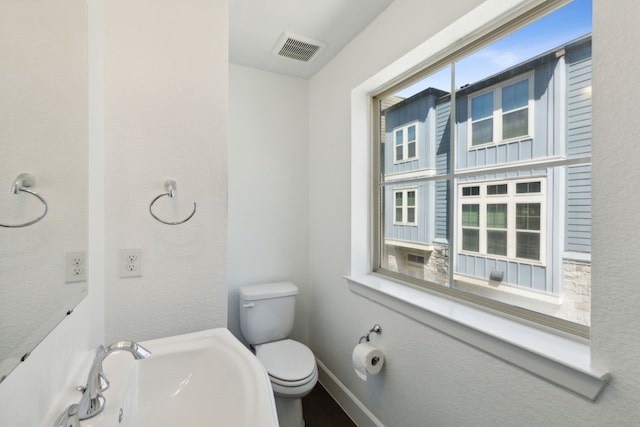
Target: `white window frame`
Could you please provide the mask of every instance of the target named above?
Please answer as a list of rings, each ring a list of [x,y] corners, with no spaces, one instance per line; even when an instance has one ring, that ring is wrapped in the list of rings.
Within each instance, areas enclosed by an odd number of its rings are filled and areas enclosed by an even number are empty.
[[[547,216],[546,205],[547,194],[546,187],[546,176],[533,176],[520,179],[506,179],[487,181],[470,181],[458,183],[457,202],[458,218],[457,231],[458,253],[542,266],[546,265]],[[525,203],[539,203],[541,215],[540,222],[540,260],[535,260],[527,258],[517,258],[516,253],[516,235],[518,231],[516,227],[516,205]],[[488,204],[507,204],[507,256],[487,253],[487,217],[486,210]],[[479,252],[463,250],[462,245],[463,241],[462,204],[479,204]],[[516,194],[516,184],[525,182],[540,182],[540,193],[526,193]],[[507,184],[507,194],[487,195],[487,186]],[[462,188],[480,186],[480,194],[475,196],[463,196]]]
[[[412,187],[410,188],[405,188],[393,189],[393,225],[414,226],[418,226],[418,187]],[[415,192],[414,204],[415,205],[411,207],[414,209],[414,221],[412,222],[408,221],[408,213],[409,207],[407,203],[408,201],[408,192]],[[396,209],[401,207],[402,211],[402,221],[396,221]],[[396,203],[396,194],[401,192],[402,196],[402,205],[398,206]]]
[[[468,147],[469,150],[475,150],[489,146],[530,139],[534,138],[534,92],[534,72],[530,71],[519,75],[477,92],[468,95],[467,105],[468,111],[467,117]],[[502,89],[513,84],[524,80],[528,80],[528,102],[526,107],[523,107],[505,112],[508,113],[528,108],[528,130],[527,134],[511,138],[502,139],[503,127],[503,117],[505,113],[502,110]],[[472,119],[472,100],[487,93],[493,93],[493,114],[491,117],[493,120],[493,136],[492,141],[480,144],[473,145],[473,140],[472,127],[473,123],[479,122],[489,119],[487,117],[474,121]]]
[[[392,130],[393,142],[393,164],[399,164],[417,160],[419,157],[418,130],[418,120],[410,123],[397,127]],[[403,158],[398,160],[397,156],[396,147],[401,144],[397,143],[396,137],[396,133],[399,129],[403,131],[403,140],[401,146],[402,146]],[[408,129],[411,127],[415,127],[415,140],[409,141],[408,138]],[[408,157],[409,149],[409,143],[413,141],[415,145],[415,155],[412,157]]]

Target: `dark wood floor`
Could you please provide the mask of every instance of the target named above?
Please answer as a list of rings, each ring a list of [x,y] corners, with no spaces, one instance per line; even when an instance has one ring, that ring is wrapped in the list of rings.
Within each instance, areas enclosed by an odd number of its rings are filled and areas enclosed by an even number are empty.
[[[355,423],[350,419],[322,386],[320,383],[317,383],[313,390],[307,396],[302,399],[304,419],[307,427],[357,427]]]

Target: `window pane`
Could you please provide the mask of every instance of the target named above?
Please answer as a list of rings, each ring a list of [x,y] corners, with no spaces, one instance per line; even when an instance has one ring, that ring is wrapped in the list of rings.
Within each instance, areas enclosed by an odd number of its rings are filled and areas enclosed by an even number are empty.
[[[466,204],[462,206],[462,225],[464,226],[479,227],[479,205],[474,205]]]
[[[493,119],[487,119],[482,121],[473,123],[472,126],[472,145],[477,145],[487,143],[493,141]]]
[[[395,195],[395,206],[399,207],[403,206],[403,193],[401,192],[396,192]]]
[[[493,112],[493,92],[488,92],[488,93],[478,96],[472,99],[471,103],[472,115],[472,120],[477,120],[491,116],[492,116]]]
[[[425,258],[426,257],[413,254],[408,254],[407,257],[407,261],[412,263],[423,264],[425,263]]]
[[[398,145],[402,145],[404,141],[403,136],[403,131],[402,129],[395,131],[395,144]]]
[[[488,230],[487,233],[487,253],[491,254],[507,256],[507,231]]]
[[[540,233],[518,232],[516,234],[516,257],[521,258],[536,260],[540,259]]]
[[[428,183],[418,183],[416,189],[403,190],[385,187],[381,193],[384,205],[381,213],[383,229],[380,244],[380,267],[384,270],[408,276],[446,287],[449,281],[449,208],[450,186],[448,180],[438,180]],[[404,191],[404,198],[398,203],[404,202],[404,208],[393,209],[396,200]],[[422,221],[418,214],[429,211],[434,215],[427,221]],[[429,234],[422,232],[429,230]]]
[[[407,130],[407,140],[410,141],[415,141],[416,137],[415,133],[416,129],[416,127],[414,126],[409,126]]]
[[[415,191],[408,191],[407,194],[407,206],[408,206],[412,207],[415,206]]]
[[[521,81],[502,88],[502,109],[504,113],[514,109],[526,106],[528,102],[528,94],[529,84],[528,80],[523,80]]]
[[[399,146],[397,146],[395,150],[395,159],[398,160],[403,160],[403,146],[401,145]]]
[[[503,115],[503,134],[502,138],[507,139],[525,135],[529,134],[528,129],[528,109],[524,109],[508,113]]]
[[[487,204],[487,228],[507,228],[507,204]]]
[[[538,203],[528,203],[524,204],[516,204],[516,229],[521,230],[540,230],[540,211],[541,205]]]
[[[539,193],[541,190],[541,182],[539,181],[535,181],[533,182],[527,182],[517,183],[516,188],[516,193],[520,194],[525,193]]]
[[[498,195],[507,194],[507,184],[500,184],[498,185],[488,185],[487,188],[487,195]]]
[[[471,187],[463,187],[462,193],[463,191],[463,196],[476,196],[480,194],[480,187],[478,186],[475,186]]]
[[[545,314],[585,325],[589,324],[589,306],[591,243],[591,86],[591,1],[575,0],[544,18],[507,35],[456,61],[455,67],[447,67],[378,101],[380,108],[378,146],[373,149],[379,158],[379,180],[373,188],[380,189],[381,205],[374,210],[381,218],[375,269],[418,278],[411,283],[435,283],[534,311],[540,310],[539,293],[556,296],[561,303]],[[503,286],[485,287],[492,271],[503,272],[503,284],[519,289],[516,297]],[[562,135],[563,144],[550,144],[547,135]],[[398,206],[395,194],[400,188],[405,193]],[[535,93],[545,96],[545,102],[532,102]],[[585,158],[585,164],[575,164],[568,160],[580,157]],[[533,134],[534,125],[547,131]],[[451,70],[455,70],[455,81],[451,82]],[[415,191],[412,202],[408,191]],[[418,127],[425,130],[417,137]]]
[[[404,146],[403,131],[402,129],[395,131],[395,160],[403,160],[404,158]]]
[[[407,157],[408,159],[416,157],[416,143],[414,142],[412,142],[407,145]]]
[[[475,229],[463,229],[463,238],[462,249],[468,251],[479,252],[479,230]]]

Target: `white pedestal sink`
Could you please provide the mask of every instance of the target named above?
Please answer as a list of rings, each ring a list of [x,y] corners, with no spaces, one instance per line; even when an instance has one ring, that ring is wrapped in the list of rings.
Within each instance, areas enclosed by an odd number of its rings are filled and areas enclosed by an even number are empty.
[[[260,362],[225,327],[200,332],[141,342],[141,344],[153,353],[147,359],[135,360],[127,352],[114,353],[103,362],[104,373],[112,385],[103,393],[107,402],[104,411],[96,417],[82,421],[82,427],[152,427],[175,426],[277,427],[278,423],[270,381]]]

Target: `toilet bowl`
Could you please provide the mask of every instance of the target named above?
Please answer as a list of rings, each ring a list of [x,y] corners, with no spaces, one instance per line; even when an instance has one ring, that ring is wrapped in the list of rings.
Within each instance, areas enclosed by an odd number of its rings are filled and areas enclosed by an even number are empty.
[[[297,293],[297,287],[289,282],[274,283],[248,286],[240,289],[240,322],[242,332],[257,357],[261,362],[269,376],[274,394],[280,427],[304,427],[304,423],[301,398],[308,394],[317,382],[318,376],[316,360],[310,349],[303,344],[287,337],[292,330],[295,310],[295,297]]]
[[[309,393],[317,381],[318,372],[314,355],[305,345],[290,339],[255,346],[255,354],[262,363],[268,374],[275,394],[284,397],[302,397]]]

